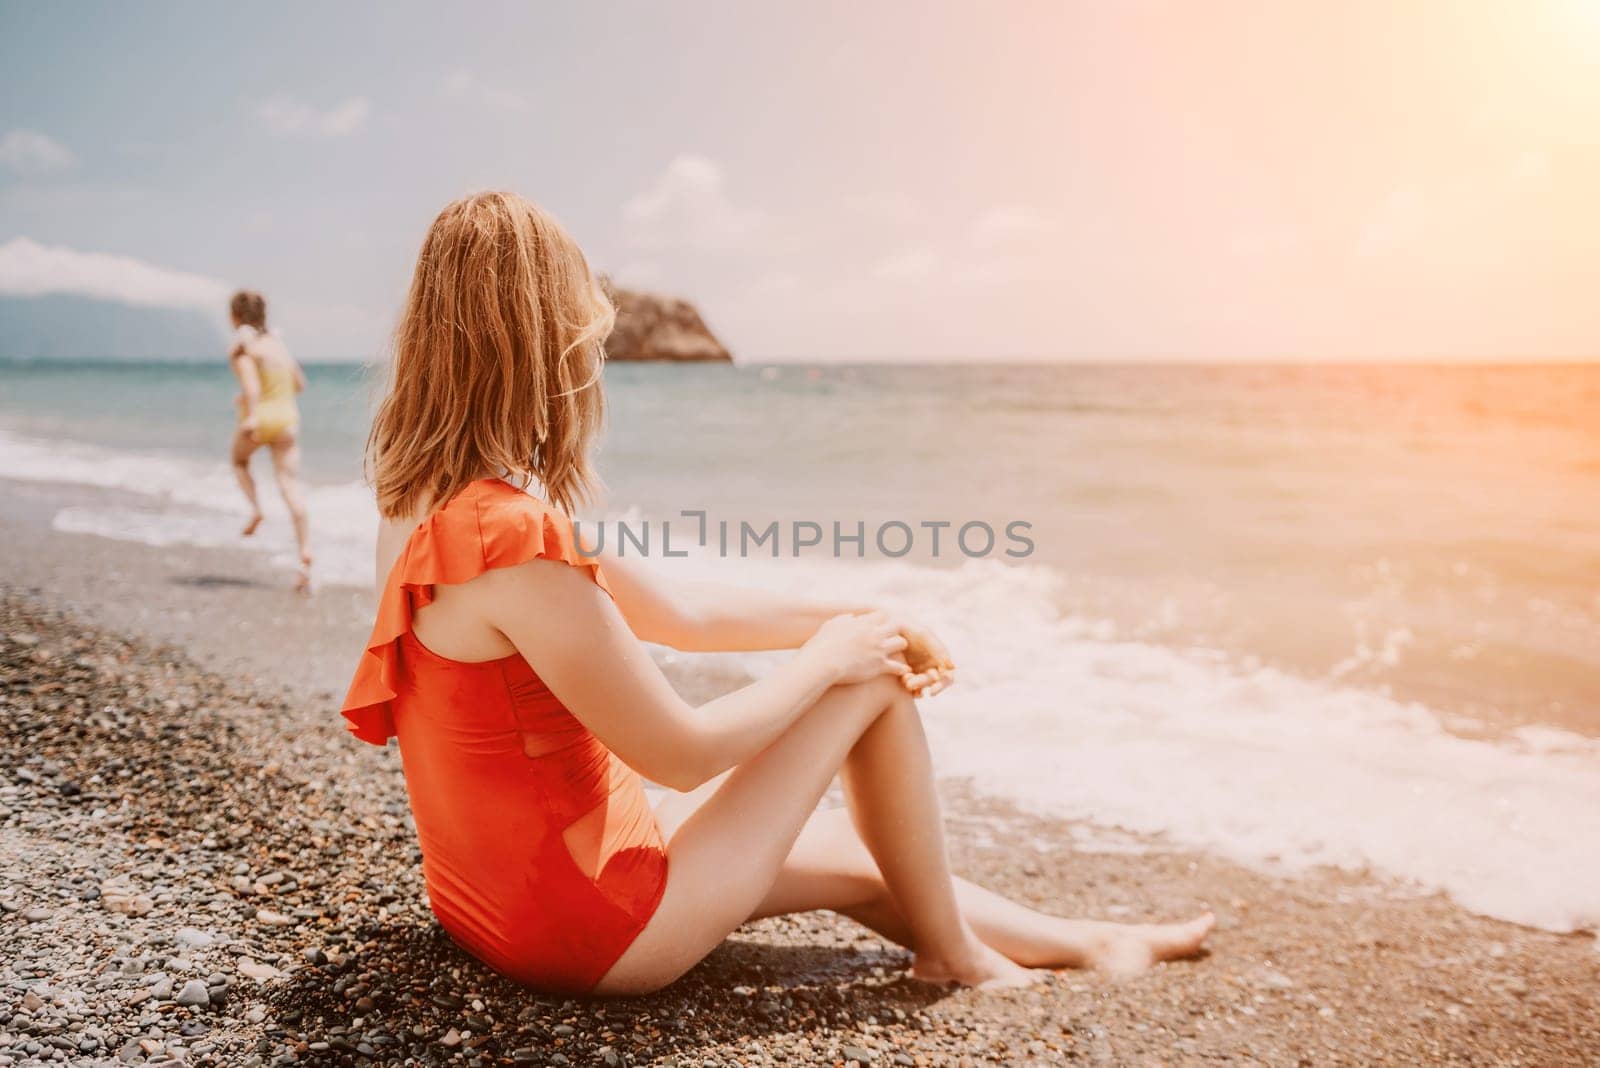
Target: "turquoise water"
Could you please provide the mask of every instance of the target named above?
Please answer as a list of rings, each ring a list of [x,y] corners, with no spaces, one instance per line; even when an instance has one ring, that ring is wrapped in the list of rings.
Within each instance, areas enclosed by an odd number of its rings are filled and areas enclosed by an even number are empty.
[[[612,365],[605,374],[611,418],[598,461],[608,489],[587,520],[669,521],[688,508],[728,522],[903,523],[1026,522],[1035,551],[1024,559],[931,556],[925,543],[904,559],[768,556],[651,561],[689,575],[911,611],[945,633],[961,666],[961,684],[929,705],[927,723],[943,769],[1029,805],[1214,849],[1253,862],[1365,865],[1451,894],[1478,911],[1558,929],[1600,923],[1600,435],[1600,369],[1588,367],[771,367]],[[205,544],[293,564],[287,524],[277,511],[249,544],[237,537],[243,506],[226,463],[235,385],[222,366],[0,363],[0,477],[119,488],[102,503],[62,508],[56,529],[166,547]],[[321,581],[369,585],[374,511],[358,472],[373,383],[359,368],[309,367],[303,444]],[[677,657],[674,670],[728,678],[726,662]],[[735,674],[768,664],[760,654],[730,657]]]
[[[1069,588],[1067,610],[1109,620],[1123,633],[1216,648],[1305,671],[1393,686],[1475,714],[1556,722],[1600,733],[1600,369],[1589,367],[1471,368],[1428,367],[678,366],[633,364],[607,368],[609,419],[598,461],[607,493],[593,514],[668,519],[689,508],[760,529],[773,520],[876,526],[897,519],[921,535],[923,522],[1027,523],[1033,563],[1055,567]],[[0,430],[31,439],[77,441],[135,456],[167,456],[215,466],[227,452],[235,381],[224,366],[92,363],[0,364]],[[302,438],[309,481],[348,488],[360,478],[360,454],[378,376],[354,365],[310,366]],[[947,550],[935,561],[919,535],[909,558],[937,567],[963,562]],[[216,487],[219,508],[236,504],[225,479]]]
[[[64,438],[113,447],[170,452],[199,457],[226,455],[232,435],[233,398],[240,388],[230,369],[223,364],[92,362],[0,363],[0,419],[6,429],[47,438]],[[365,438],[368,400],[374,387],[370,373],[357,365],[313,365],[306,368],[309,387],[301,399],[305,464],[309,478],[331,481],[358,477],[360,451]]]

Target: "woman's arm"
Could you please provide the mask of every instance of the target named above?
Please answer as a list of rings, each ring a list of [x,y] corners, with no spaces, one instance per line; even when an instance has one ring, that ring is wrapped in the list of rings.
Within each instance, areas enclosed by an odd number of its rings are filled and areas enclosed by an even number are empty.
[[[908,669],[896,656],[906,645],[887,618],[878,614],[840,616],[816,628],[799,652],[767,677],[695,709],[677,695],[633,633],[615,604],[583,572],[564,563],[540,560],[488,572],[473,582],[486,618],[514,645],[563,705],[628,765],[654,781],[678,790],[689,790],[756,754],[774,741],[832,685],[867,681],[882,674],[903,675]]]
[[[825,602],[713,583],[672,581],[638,562],[608,556],[600,561],[616,603],[635,635],[641,639],[688,652],[747,651],[797,648],[805,643],[824,621],[842,614],[858,614],[874,610],[864,603]]]
[[[824,622],[841,614],[857,614],[879,610],[861,602],[829,602],[706,582],[673,582],[639,562],[608,556],[601,563],[616,603],[634,634],[641,639],[688,652],[745,651],[799,648]],[[931,696],[952,684],[955,668],[943,643],[923,626],[901,618],[896,625],[909,644],[904,656],[913,671],[904,678],[907,688],[919,696]]]

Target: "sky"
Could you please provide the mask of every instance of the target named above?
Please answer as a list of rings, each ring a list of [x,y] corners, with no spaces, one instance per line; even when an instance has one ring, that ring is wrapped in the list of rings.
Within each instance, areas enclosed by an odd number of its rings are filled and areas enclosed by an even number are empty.
[[[235,284],[264,290],[277,323],[302,359],[380,357],[427,224],[449,199],[482,188],[513,188],[548,207],[619,282],[689,297],[741,360],[1543,360],[1600,356],[1600,0],[1297,0],[1293,2],[878,2],[367,5],[39,4],[0,1],[0,294],[79,292],[135,303],[214,303]]]

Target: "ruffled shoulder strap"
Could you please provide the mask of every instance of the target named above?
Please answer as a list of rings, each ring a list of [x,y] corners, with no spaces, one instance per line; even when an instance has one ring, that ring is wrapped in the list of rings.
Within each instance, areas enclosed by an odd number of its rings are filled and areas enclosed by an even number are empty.
[[[389,575],[381,594],[374,626],[341,710],[352,733],[366,742],[383,746],[394,733],[392,710],[398,666],[397,641],[410,630],[414,612],[432,602],[435,584],[462,584],[489,570],[513,566],[538,558],[558,560],[585,569],[600,588],[610,593],[596,560],[579,554],[571,520],[544,502],[500,480],[477,481],[423,521],[414,529]]]

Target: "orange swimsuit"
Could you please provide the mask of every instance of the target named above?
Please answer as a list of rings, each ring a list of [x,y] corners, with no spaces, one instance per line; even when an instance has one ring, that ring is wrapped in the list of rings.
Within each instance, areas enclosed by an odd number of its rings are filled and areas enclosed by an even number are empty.
[[[412,613],[431,602],[435,584],[463,584],[487,570],[545,557],[583,568],[605,590],[598,566],[576,553],[570,519],[507,483],[494,479],[477,481],[420,524],[404,547],[381,594],[377,619],[342,710],[353,734],[377,746],[397,736],[432,909],[443,927],[466,950],[509,977],[549,990],[588,991],[601,979],[643,928],[660,901],[666,882],[667,856],[640,778],[567,711],[519,654],[479,664],[449,660],[426,649],[411,631]]]

